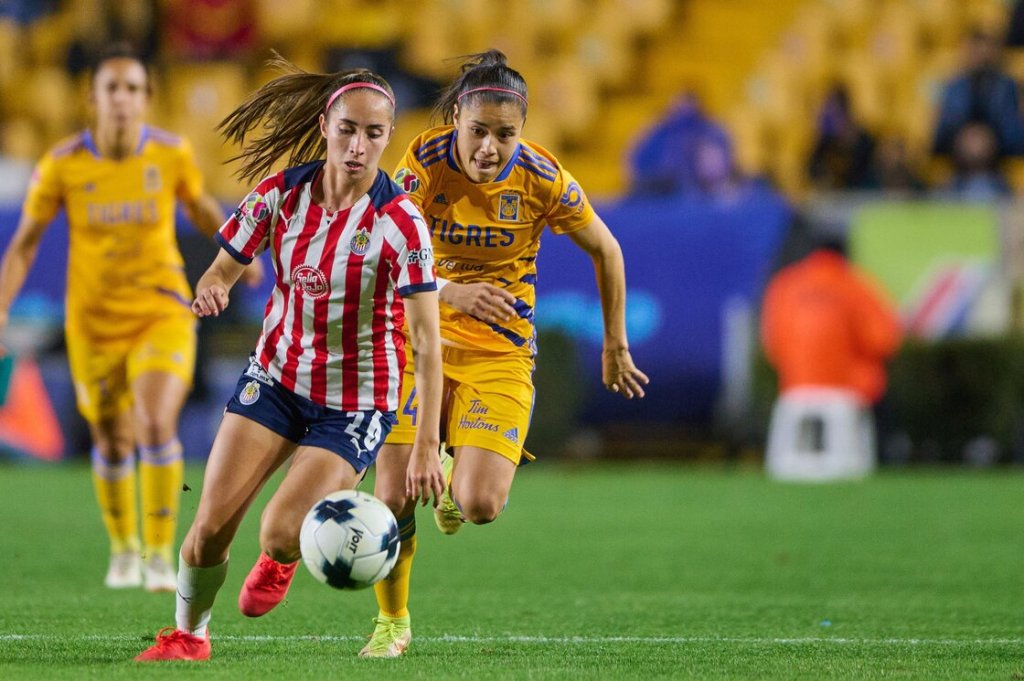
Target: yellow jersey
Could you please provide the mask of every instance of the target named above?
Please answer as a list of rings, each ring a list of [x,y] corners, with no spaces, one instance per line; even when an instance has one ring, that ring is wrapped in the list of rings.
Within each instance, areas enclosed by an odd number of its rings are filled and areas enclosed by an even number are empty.
[[[537,274],[536,259],[545,225],[555,234],[567,234],[586,227],[596,216],[580,186],[547,150],[522,138],[506,165],[492,182],[475,184],[465,176],[458,162],[455,148],[457,131],[450,125],[426,131],[411,142],[395,174],[395,181],[421,209],[431,233],[437,276],[458,283],[486,282],[506,289],[516,298],[515,308],[519,316],[508,322],[488,323],[441,304],[441,333],[446,343],[459,347],[536,354],[534,319]]]
[[[116,338],[134,334],[152,319],[189,311],[191,296],[175,234],[175,199],[193,201],[203,193],[202,179],[189,143],[181,137],[147,126],[133,155],[120,160],[101,157],[88,129],[57,144],[40,160],[33,175],[23,207],[25,214],[38,222],[50,222],[62,206],[66,212],[69,231],[69,248],[66,303],[66,325],[69,330],[95,338]]]

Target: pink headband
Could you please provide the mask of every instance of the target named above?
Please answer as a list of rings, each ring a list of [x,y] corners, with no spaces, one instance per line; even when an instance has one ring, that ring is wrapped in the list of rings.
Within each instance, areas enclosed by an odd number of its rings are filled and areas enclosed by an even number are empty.
[[[460,100],[467,95],[478,92],[485,91],[501,92],[504,93],[511,94],[519,98],[525,105],[528,104],[526,97],[519,93],[511,89],[496,87],[479,87],[477,88],[469,89],[458,96],[457,100]]]
[[[381,93],[387,97],[393,108],[396,106],[394,98],[387,90],[380,86],[369,82],[352,82],[341,87],[334,92],[329,99],[324,111],[328,111],[336,99],[342,94],[350,90],[361,88],[366,88],[374,90]]]

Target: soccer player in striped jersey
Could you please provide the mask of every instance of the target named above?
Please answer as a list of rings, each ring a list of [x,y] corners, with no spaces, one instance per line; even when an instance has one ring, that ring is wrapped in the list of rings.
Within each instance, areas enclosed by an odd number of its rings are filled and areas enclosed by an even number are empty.
[[[175,203],[180,201],[195,228],[212,236],[223,221],[221,207],[206,192],[187,140],[144,124],[151,86],[148,67],[124,44],[111,45],[98,59],[91,77],[91,102],[95,111],[95,125],[57,144],[37,163],[18,227],[0,265],[0,333],[7,325],[8,311],[36,257],[43,233],[62,207],[67,215],[69,238],[65,328],[69,361],[79,409],[91,429],[94,488],[111,544],[111,560],[104,584],[113,588],[145,586],[150,591],[174,590],[173,548],[183,473],[182,448],[178,438],[178,418],[192,381],[195,355],[195,317],[189,308],[191,297],[175,235]],[[142,542],[140,547],[136,493],[136,449],[141,487]]]
[[[424,214],[431,232],[440,285],[445,401],[442,431],[455,459],[443,453],[448,490],[435,510],[435,519],[442,532],[452,535],[466,521],[478,524],[492,523],[504,507],[521,458],[533,458],[523,450],[533,406],[532,374],[536,350],[534,320],[536,257],[545,226],[555,235],[567,235],[593,259],[604,319],[603,380],[607,388],[630,399],[643,397],[647,377],[635,367],[629,351],[625,323],[626,290],[623,258],[617,241],[591,207],[582,188],[546,149],[520,137],[527,114],[528,89],[521,75],[507,65],[504,54],[494,50],[470,57],[435,105],[435,116],[450,124],[429,130],[412,141],[395,176]],[[380,609],[370,641],[360,654],[366,657],[394,657],[403,654],[411,639],[408,601],[411,564],[416,548],[414,505],[406,487],[406,470],[418,427],[433,427],[417,401],[419,384],[407,373],[398,419],[378,459],[375,492],[395,512],[402,533],[399,560],[388,578],[374,585]]]
[[[156,644],[135,658],[141,661],[206,659],[210,656],[209,621],[214,599],[226,576],[228,549],[246,511],[272,473],[291,457],[289,470],[262,514],[260,533],[261,554],[243,586],[238,605],[247,616],[262,616],[284,598],[300,557],[299,532],[303,516],[316,501],[332,491],[354,488],[377,454],[395,419],[405,361],[405,327],[416,359],[415,379],[420,387],[424,417],[431,420],[417,432],[405,485],[418,499],[443,494],[442,470],[438,459],[440,406],[442,384],[438,301],[429,232],[416,206],[377,164],[394,128],[395,102],[390,86],[368,70],[325,75],[305,73],[279,58],[272,63],[288,71],[262,87],[222,123],[226,136],[243,143],[241,177],[261,176],[279,158],[289,154],[291,167],[259,182],[217,234],[222,250],[199,282],[193,308],[199,316],[216,315],[227,307],[229,290],[247,264],[264,249],[271,251],[276,282],[265,310],[262,333],[227,408],[210,453],[196,516],[180,550],[175,629],[158,633]],[[246,134],[258,128],[262,135],[247,143]]]

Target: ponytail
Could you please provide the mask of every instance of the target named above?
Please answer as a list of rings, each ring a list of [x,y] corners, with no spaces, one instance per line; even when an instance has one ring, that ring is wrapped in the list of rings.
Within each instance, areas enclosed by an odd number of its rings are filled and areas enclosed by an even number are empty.
[[[388,83],[379,75],[364,69],[325,74],[305,72],[276,53],[266,64],[283,73],[251,94],[246,101],[225,117],[217,126],[226,140],[239,145],[242,150],[228,162],[241,161],[241,165],[235,176],[244,181],[250,181],[267,176],[278,160],[287,156],[287,165],[292,166],[320,159],[326,154],[326,143],[317,124],[319,115],[328,112],[334,105],[339,89],[354,83],[366,83],[374,89],[382,90],[394,108],[394,94]],[[264,130],[257,137],[248,137],[258,127]]]

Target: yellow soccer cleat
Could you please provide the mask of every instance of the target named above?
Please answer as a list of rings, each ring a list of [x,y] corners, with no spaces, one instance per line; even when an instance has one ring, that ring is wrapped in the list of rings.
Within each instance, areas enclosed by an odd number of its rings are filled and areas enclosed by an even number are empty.
[[[441,455],[441,461],[446,483],[444,493],[434,511],[434,519],[437,526],[444,535],[452,535],[459,531],[465,521],[460,510],[451,497],[450,490],[454,460],[446,451],[442,450]]]
[[[381,614],[372,620],[376,625],[368,643],[359,653],[360,658],[395,658],[401,656],[407,649],[411,641],[411,629],[409,616],[394,618]]]

